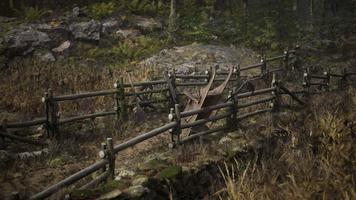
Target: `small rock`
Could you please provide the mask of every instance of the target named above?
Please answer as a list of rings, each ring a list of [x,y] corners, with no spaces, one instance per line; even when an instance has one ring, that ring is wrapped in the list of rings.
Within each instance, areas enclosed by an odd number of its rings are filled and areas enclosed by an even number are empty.
[[[52,62],[56,61],[55,57],[54,56],[51,52],[46,52],[44,53],[36,53],[35,55],[38,57],[40,61],[45,62]]]
[[[113,19],[109,19],[109,20],[104,21],[102,25],[102,33],[109,33],[107,34],[113,33],[117,30],[114,30],[118,28],[120,24],[118,20]]]
[[[188,67],[183,65],[184,66],[178,66],[176,70],[176,74],[184,74],[185,75],[189,74],[190,70]]]
[[[220,145],[226,145],[231,143],[232,141],[232,139],[228,137],[224,137],[220,139],[219,144]]]
[[[128,170],[121,170],[118,176],[121,177],[130,177],[135,176],[135,172]]]
[[[98,200],[108,200],[115,199],[121,195],[122,193],[122,191],[118,189],[114,190],[99,197]]]
[[[161,22],[153,18],[147,18],[140,16],[133,16],[129,21],[132,25],[144,31],[153,31],[158,29],[162,29],[163,26]]]
[[[138,36],[140,35],[140,31],[136,29],[121,29],[117,31],[116,30],[116,34],[120,36],[119,37],[124,39],[137,37]]]
[[[130,199],[133,198],[138,198],[143,196],[141,195],[143,195],[149,191],[148,188],[144,187],[141,185],[134,185],[136,186],[132,186],[128,188],[123,191]]]
[[[137,178],[132,181],[132,185],[143,185],[147,183],[148,181],[148,177],[144,176]]]
[[[66,41],[64,42],[59,46],[51,50],[54,52],[59,53],[60,53],[68,49],[71,45],[70,41]]]
[[[242,137],[240,136],[242,135],[237,132],[229,132],[228,134],[228,138],[229,137],[233,139],[236,139]]]
[[[70,17],[74,18],[82,16],[86,16],[84,12],[78,7],[74,7],[72,10],[72,12],[70,16]]]
[[[0,17],[0,22],[5,23],[11,22],[16,20],[16,18],[12,18],[1,16]]]
[[[92,20],[88,22],[84,22],[74,23],[69,26],[69,30],[71,31],[74,36],[75,39],[85,40],[92,41],[98,41],[100,40],[101,24],[98,22],[94,20]]]

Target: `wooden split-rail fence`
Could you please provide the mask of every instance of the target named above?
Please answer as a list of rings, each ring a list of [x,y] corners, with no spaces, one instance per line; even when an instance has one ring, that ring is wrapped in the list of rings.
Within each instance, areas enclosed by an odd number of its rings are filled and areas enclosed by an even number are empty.
[[[176,95],[170,94],[171,99],[167,100],[172,103],[168,117],[170,122],[162,126],[142,134],[114,146],[112,138],[107,138],[106,142],[101,144],[102,150],[99,152],[100,160],[36,194],[30,197],[30,199],[44,199],[88,176],[95,172],[100,171],[100,175],[80,187],[80,189],[90,189],[105,181],[114,179],[115,175],[115,160],[118,153],[156,136],[167,133],[171,134],[172,140],[169,146],[173,148],[176,146],[210,134],[225,131],[235,130],[239,121],[251,117],[271,112],[276,114],[281,104],[281,96],[286,95],[297,102],[301,105],[305,105],[308,95],[316,92],[311,92],[311,88],[315,86],[327,87],[328,91],[330,89],[329,85],[332,78],[338,78],[341,82],[346,81],[351,76],[356,75],[356,73],[347,72],[345,71],[341,74],[326,72],[321,75],[311,75],[306,68],[303,75],[303,80],[301,85],[303,89],[299,91],[292,91],[285,86],[281,81],[276,80],[276,73],[281,70],[271,70],[273,75],[269,87],[242,93],[238,91],[229,91],[226,101],[218,104],[193,110],[181,111],[179,103],[173,103],[179,99],[172,99]],[[117,95],[119,111],[112,112],[113,115],[118,115],[118,118],[123,119],[127,117],[124,109],[126,102],[121,100],[125,97],[124,88],[128,85],[124,85],[122,80],[118,82],[117,93],[101,92],[95,93],[96,95],[119,94],[122,96]],[[277,57],[270,59],[264,59],[260,64],[239,69],[237,73],[246,69],[261,68],[261,77],[265,77],[270,73],[265,64],[268,61],[282,59],[285,64],[289,57],[289,51],[282,56]],[[208,124],[209,123],[224,120],[225,122],[206,130],[187,136],[183,136],[182,132],[186,129]],[[208,118],[200,119],[190,123],[183,123],[183,119],[192,116],[202,113],[209,113],[216,110],[222,110],[223,112]],[[175,81],[171,82],[176,78],[185,78],[181,75],[167,74],[165,81],[156,81],[155,84],[168,84],[167,91],[169,91],[177,85]],[[48,97],[52,102],[58,100],[69,100],[79,98],[92,97],[93,93],[75,95],[58,97],[53,97],[49,92]],[[250,112],[244,113],[240,112],[242,109],[264,104],[268,104],[268,108],[259,108]],[[16,200],[20,198],[20,194],[16,192],[12,194]],[[242,100],[253,97],[252,101],[242,102]],[[282,72],[284,76],[287,72],[284,68]],[[291,67],[288,63],[288,70],[293,70]],[[206,76],[198,75],[198,77],[207,78]],[[195,77],[190,75],[186,78],[194,78]],[[141,85],[138,82],[134,85]],[[263,66],[267,68],[262,70]],[[266,97],[262,96],[269,95]]]

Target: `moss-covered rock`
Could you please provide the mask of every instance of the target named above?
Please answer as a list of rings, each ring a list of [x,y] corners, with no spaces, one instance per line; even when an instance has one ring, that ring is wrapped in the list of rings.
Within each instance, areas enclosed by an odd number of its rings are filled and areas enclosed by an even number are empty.
[[[182,173],[182,167],[180,166],[176,166],[177,165],[173,166],[170,166],[164,169],[159,173],[159,177],[163,179],[172,179],[178,176]]]
[[[70,195],[71,197],[71,199],[79,200],[92,199],[97,197],[98,195],[99,194],[95,191],[94,190],[80,189],[81,190],[76,190],[72,191]]]

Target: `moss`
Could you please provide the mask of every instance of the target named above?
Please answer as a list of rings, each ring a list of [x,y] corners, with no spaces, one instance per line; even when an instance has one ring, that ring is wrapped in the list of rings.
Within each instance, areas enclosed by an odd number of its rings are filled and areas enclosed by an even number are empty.
[[[82,200],[88,199],[92,199],[98,196],[96,191],[92,190],[82,189],[84,190],[75,190],[71,192],[71,199],[79,200],[84,199]]]
[[[160,172],[159,177],[163,179],[171,179],[176,177],[182,173],[182,167],[180,166],[176,166],[177,165],[173,166],[170,166],[166,168]]]
[[[103,193],[111,191],[115,189],[124,189],[126,184],[120,181],[114,180],[110,180],[112,181],[109,181],[105,184],[99,188],[99,191]]]

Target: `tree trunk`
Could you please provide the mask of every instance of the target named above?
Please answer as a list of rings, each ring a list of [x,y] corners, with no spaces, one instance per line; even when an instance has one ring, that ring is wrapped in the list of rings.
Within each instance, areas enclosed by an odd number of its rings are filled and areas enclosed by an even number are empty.
[[[170,8],[169,25],[168,30],[169,36],[169,40],[174,41],[175,39],[175,31],[177,30],[176,17],[177,19],[176,8],[176,0],[171,0],[170,4]]]

